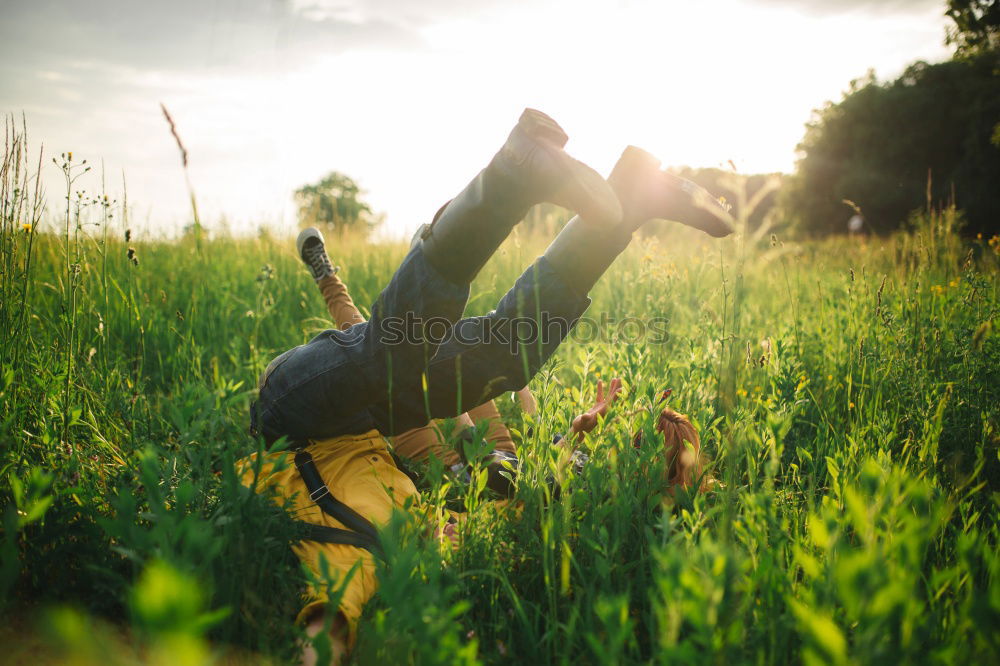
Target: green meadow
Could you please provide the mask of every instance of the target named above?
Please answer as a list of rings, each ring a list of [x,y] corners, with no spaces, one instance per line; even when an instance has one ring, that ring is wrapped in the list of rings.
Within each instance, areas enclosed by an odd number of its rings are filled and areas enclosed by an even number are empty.
[[[467,511],[459,549],[443,548],[413,516],[403,513],[383,531],[386,555],[349,664],[752,664],[996,663],[1000,658],[1000,342],[1000,239],[961,236],[962,211],[927,207],[894,235],[808,240],[787,235],[778,219],[717,242],[674,224],[637,239],[592,292],[591,319],[659,321],[666,333],[655,341],[617,323],[568,341],[530,384],[540,409],[527,417],[508,396],[498,401],[525,460],[513,511],[501,511],[482,485],[453,485],[436,464],[420,469],[423,500],[435,508]],[[237,237],[193,227],[178,241],[133,236],[125,207],[85,178],[73,183],[80,157],[56,159],[67,170],[67,192],[50,192],[45,213],[31,177],[37,158],[15,140],[5,152],[0,250],[0,556],[3,659],[93,664],[291,662],[301,636],[293,622],[307,578],[289,547],[301,535],[282,507],[240,484],[233,462],[264,446],[248,435],[248,411],[259,373],[274,355],[332,326],[319,293],[286,236]],[[659,395],[672,388],[669,404],[697,422],[715,490],[667,497],[658,481],[663,464],[653,431]],[[406,245],[330,235],[327,246],[359,305],[371,303],[406,252]],[[474,283],[468,314],[484,314],[543,249],[556,227],[544,221],[517,230]],[[552,439],[593,401],[596,381],[621,376],[627,392],[583,445],[592,458],[579,477],[557,475]],[[648,435],[638,450],[631,443],[640,430]],[[546,480],[556,473],[558,498]]]

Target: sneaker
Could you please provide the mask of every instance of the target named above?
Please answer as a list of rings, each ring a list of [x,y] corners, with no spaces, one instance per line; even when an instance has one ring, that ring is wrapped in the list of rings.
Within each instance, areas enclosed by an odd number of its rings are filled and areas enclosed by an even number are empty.
[[[333,266],[326,252],[323,236],[317,228],[310,227],[305,229],[298,235],[296,243],[299,256],[309,269],[315,281],[319,281],[338,272]]]

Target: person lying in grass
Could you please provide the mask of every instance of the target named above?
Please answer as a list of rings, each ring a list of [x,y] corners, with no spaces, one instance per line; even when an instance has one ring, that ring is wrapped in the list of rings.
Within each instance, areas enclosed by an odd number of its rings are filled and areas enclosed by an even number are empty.
[[[262,375],[251,414],[251,431],[266,442],[286,441],[292,451],[269,453],[253,473],[259,489],[271,488],[290,501],[297,517],[313,528],[295,552],[315,573],[325,571],[346,580],[335,617],[326,619],[327,587],[313,589],[298,619],[317,632],[329,624],[337,655],[353,644],[360,610],[375,591],[375,558],[379,551],[376,525],[387,524],[393,511],[411,506],[419,495],[412,481],[395,465],[385,439],[425,425],[432,419],[453,418],[504,393],[523,388],[554,352],[590,304],[587,294],[645,221],[655,218],[674,219],[720,237],[732,233],[725,208],[697,186],[659,170],[659,161],[638,148],[627,147],[607,181],[562,150],[569,138],[555,121],[539,111],[527,109],[493,160],[453,199],[444,205],[421,234],[370,310],[370,319],[343,330],[331,329],[273,359]],[[481,317],[462,318],[471,281],[531,206],[548,201],[576,212],[541,257],[525,271],[491,313]],[[547,337],[511,345],[521,321],[546,331]],[[291,456],[295,466],[282,464]]]

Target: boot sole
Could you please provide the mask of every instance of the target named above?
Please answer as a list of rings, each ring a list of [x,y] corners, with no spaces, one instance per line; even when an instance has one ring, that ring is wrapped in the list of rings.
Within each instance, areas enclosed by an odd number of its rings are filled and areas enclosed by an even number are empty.
[[[565,131],[560,127],[556,121],[546,114],[536,109],[526,108],[522,113],[517,124],[527,135],[535,139],[552,143],[560,148],[564,148],[569,138]]]
[[[568,141],[568,136],[555,120],[543,112],[527,107],[519,117],[518,126],[553,163],[553,169],[563,174],[563,185],[549,198],[550,202],[573,211],[590,224],[601,226],[617,224],[621,221],[622,211],[616,195],[603,177],[592,168],[567,154],[563,149]]]

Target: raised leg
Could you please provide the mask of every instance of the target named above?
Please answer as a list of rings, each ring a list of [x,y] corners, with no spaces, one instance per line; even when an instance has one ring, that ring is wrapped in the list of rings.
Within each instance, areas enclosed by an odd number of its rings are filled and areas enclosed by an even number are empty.
[[[674,219],[718,237],[733,233],[727,209],[698,186],[659,170],[660,162],[648,153],[631,146],[624,151],[608,180],[620,201],[624,214],[620,224],[594,225],[578,215],[568,223],[537,262],[523,274],[493,312],[484,317],[464,319],[455,324],[452,337],[440,347],[437,354],[425,368],[426,381],[402,387],[370,411],[381,429],[391,433],[425,420],[455,416],[469,406],[482,403],[506,391],[522,388],[549,358],[589,305],[588,292],[630,242],[634,231],[646,221],[653,218]]]
[[[251,428],[269,440],[284,436],[299,440],[366,432],[378,424],[371,418],[369,406],[418,382],[422,369],[437,352],[431,326],[447,332],[461,314],[468,296],[468,283],[531,206],[548,200],[582,212],[594,227],[619,224],[623,212],[612,190],[594,171],[561,151],[567,137],[555,122],[540,112],[527,109],[497,155],[456,198],[443,207],[372,307],[370,321],[351,326],[347,331],[326,330],[307,344],[285,352],[269,365],[260,382],[259,399],[253,408]]]
[[[427,393],[423,389],[424,379],[401,387],[369,410],[382,433],[391,435],[407,430],[434,418],[454,417],[471,407],[482,404],[508,391],[515,391],[524,387],[558,347],[590,304],[590,299],[574,290],[543,256],[525,271],[492,312],[484,316],[467,318],[457,322],[449,339],[441,344],[436,355],[425,367]]]

